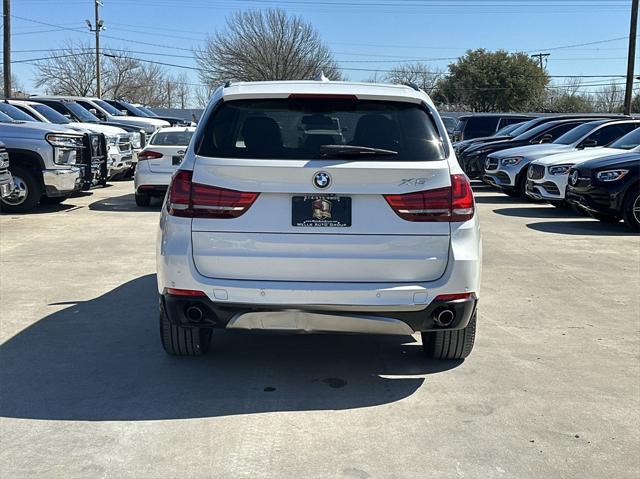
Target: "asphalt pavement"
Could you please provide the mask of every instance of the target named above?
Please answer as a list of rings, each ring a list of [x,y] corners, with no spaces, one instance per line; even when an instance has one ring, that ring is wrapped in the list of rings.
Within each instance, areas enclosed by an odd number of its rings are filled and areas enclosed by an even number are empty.
[[[204,358],[176,358],[165,355],[159,340],[155,278],[155,248],[159,203],[147,209],[135,207],[132,182],[116,182],[111,186],[26,215],[0,215],[0,477],[7,478],[412,478],[416,477],[459,478],[636,478],[640,476],[640,239],[621,224],[607,225],[551,206],[514,200],[480,184],[475,187],[484,241],[484,268],[476,347],[467,361],[431,361],[422,357],[419,336],[274,335],[224,332],[215,333],[212,351]]]

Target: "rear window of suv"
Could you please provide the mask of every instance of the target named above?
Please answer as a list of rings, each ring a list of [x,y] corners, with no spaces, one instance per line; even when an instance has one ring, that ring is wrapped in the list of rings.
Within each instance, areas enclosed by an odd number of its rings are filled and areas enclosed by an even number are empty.
[[[464,128],[464,132],[465,138],[481,137],[490,136],[496,132],[500,117],[494,116],[473,116],[468,119]]]
[[[420,105],[410,103],[348,99],[289,98],[291,99],[276,99],[235,100],[222,103],[209,118],[199,141],[198,154],[211,157],[253,159],[319,159],[340,156],[335,153],[343,152],[348,160],[415,161],[436,161],[445,157],[442,141],[430,116]],[[387,150],[393,153],[357,151],[358,147]]]

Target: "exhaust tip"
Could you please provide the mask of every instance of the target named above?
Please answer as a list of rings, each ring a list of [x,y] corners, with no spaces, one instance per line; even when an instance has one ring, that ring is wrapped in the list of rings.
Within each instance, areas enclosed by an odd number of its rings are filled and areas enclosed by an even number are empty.
[[[450,309],[443,309],[434,313],[434,321],[438,326],[442,327],[446,327],[450,326],[453,322],[456,316],[454,311]]]
[[[198,306],[189,306],[185,311],[185,313],[189,321],[197,323],[201,322],[204,318],[204,313],[202,309]]]

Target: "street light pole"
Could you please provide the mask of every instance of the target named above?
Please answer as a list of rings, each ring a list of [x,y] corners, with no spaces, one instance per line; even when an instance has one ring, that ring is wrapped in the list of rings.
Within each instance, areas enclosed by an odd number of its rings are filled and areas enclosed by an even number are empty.
[[[3,0],[3,68],[4,94],[5,98],[10,98],[12,93],[11,76],[11,42],[10,11],[10,0]]]
[[[628,54],[627,74],[624,107],[624,112],[627,116],[631,114],[632,95],[633,87],[635,63],[637,29],[639,0],[632,0],[631,17]]]
[[[91,32],[95,32],[95,43],[96,65],[96,95],[99,99],[101,96],[101,79],[100,56],[100,32],[104,27],[104,22],[100,19],[99,14],[99,7],[104,6],[100,0],[94,0],[95,22],[95,29],[89,20],[85,21]]]
[[[100,98],[101,96],[101,80],[100,75],[101,71],[100,66],[100,40],[99,36],[101,28],[99,17],[99,10],[100,2],[97,0],[95,0],[95,21],[96,29],[95,27],[96,59],[96,80],[97,84],[96,91],[97,97]]]

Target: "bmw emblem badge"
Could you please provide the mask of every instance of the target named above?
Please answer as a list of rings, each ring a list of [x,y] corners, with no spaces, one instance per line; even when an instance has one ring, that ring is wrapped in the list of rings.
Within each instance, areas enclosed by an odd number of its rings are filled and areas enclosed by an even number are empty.
[[[324,189],[330,186],[331,182],[331,178],[329,174],[325,172],[320,171],[315,174],[313,179],[313,183],[315,187],[320,189]]]

